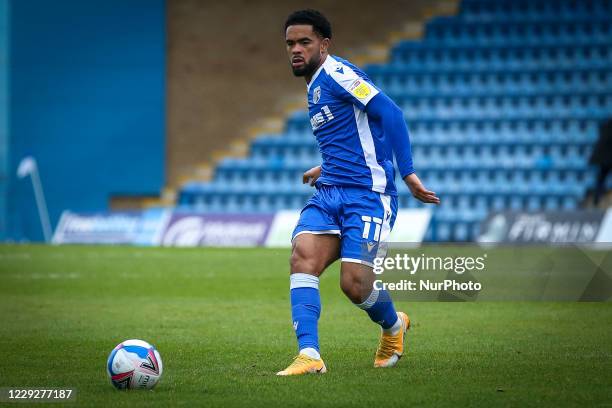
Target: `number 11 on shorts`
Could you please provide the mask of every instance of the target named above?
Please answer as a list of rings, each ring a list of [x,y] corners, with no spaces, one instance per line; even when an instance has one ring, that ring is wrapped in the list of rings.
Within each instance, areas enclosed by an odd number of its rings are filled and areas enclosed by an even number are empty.
[[[361,217],[364,222],[364,226],[362,238],[368,240],[370,235],[371,224],[373,223],[375,224],[374,235],[372,240],[378,242],[380,238],[381,229],[382,223],[382,219],[377,217],[365,216]]]

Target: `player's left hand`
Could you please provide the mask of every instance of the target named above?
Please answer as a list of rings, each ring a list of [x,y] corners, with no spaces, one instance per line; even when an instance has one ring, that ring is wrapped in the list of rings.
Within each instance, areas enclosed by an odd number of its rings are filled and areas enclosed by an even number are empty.
[[[435,192],[427,190],[418,177],[414,172],[403,179],[410,190],[413,196],[420,201],[425,203],[440,204],[440,199],[437,197]]]

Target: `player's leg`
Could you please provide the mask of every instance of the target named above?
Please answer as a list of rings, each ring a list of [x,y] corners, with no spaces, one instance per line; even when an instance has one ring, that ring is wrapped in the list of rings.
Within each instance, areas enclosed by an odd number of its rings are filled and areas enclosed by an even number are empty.
[[[293,235],[290,265],[290,294],[293,325],[297,338],[299,354],[290,366],[278,373],[278,375],[292,375],[327,371],[321,358],[318,340],[318,320],[320,316],[321,306],[319,291],[319,277],[328,266],[338,259],[340,251],[339,228],[328,214],[323,203],[319,202],[320,197],[316,194],[303,211]]]
[[[290,287],[292,311],[292,319],[298,343],[299,353],[319,359],[318,324],[321,307],[319,291],[319,277],[329,265],[339,258],[340,241],[337,235],[318,234],[301,234],[294,239],[290,264],[291,264]]]
[[[383,331],[396,334],[401,327],[400,319],[398,319],[394,305],[388,291],[374,289],[373,284],[375,277],[371,267],[350,261],[343,261],[341,267],[341,273],[340,282],[341,288],[345,294],[353,303],[366,312],[372,321],[381,326]]]
[[[403,353],[404,332],[409,328],[410,322],[407,315],[402,312],[396,312],[392,299],[388,291],[375,289],[373,285],[375,278],[372,267],[374,258],[386,257],[386,244],[395,220],[397,209],[397,198],[372,192],[357,191],[346,189],[347,198],[344,210],[344,218],[342,228],[341,259],[341,289],[353,303],[366,312],[372,321],[381,326],[381,340],[376,354],[375,367],[389,367],[395,365]]]
[[[346,296],[358,307],[366,312],[371,320],[381,327],[381,336],[375,359],[375,367],[390,367],[396,364],[403,354],[405,333],[410,326],[410,320],[405,312],[397,312],[388,290],[378,290],[373,287],[373,282],[375,278],[372,268],[364,264],[357,263],[352,261],[342,261],[341,270],[341,287]]]
[[[302,233],[293,240],[291,260],[290,289],[290,294],[293,324],[298,344],[298,355],[287,368],[277,373],[277,375],[298,375],[310,373],[326,373],[326,368],[320,354],[318,335],[318,322],[321,310],[321,305],[319,291],[319,277],[327,267],[339,257],[340,240],[337,235],[324,234]]]

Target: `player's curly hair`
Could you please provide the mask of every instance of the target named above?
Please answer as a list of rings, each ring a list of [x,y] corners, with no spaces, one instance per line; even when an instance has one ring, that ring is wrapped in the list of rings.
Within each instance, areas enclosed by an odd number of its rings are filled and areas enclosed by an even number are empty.
[[[331,24],[323,14],[316,10],[310,9],[306,9],[304,10],[299,10],[292,13],[287,17],[285,24],[285,31],[291,25],[305,24],[306,25],[312,25],[313,31],[322,37],[332,39],[332,31]]]

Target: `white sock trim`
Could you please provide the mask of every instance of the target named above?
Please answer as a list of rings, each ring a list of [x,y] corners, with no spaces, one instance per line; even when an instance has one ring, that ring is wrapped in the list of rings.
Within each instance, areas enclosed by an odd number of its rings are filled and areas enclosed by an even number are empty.
[[[402,329],[403,322],[400,316],[398,314],[397,319],[397,321],[395,322],[393,326],[387,329],[382,329],[384,333],[395,335]]]
[[[319,278],[313,275],[302,273],[295,273],[290,275],[290,289],[305,287],[313,288],[319,290]]]
[[[372,291],[366,300],[362,303],[356,305],[361,309],[366,310],[370,308],[374,305],[377,300],[379,296],[379,290],[373,289]]]
[[[320,354],[316,349],[309,347],[307,348],[301,349],[299,352],[299,354],[304,354],[314,359],[320,360],[321,358]]]

